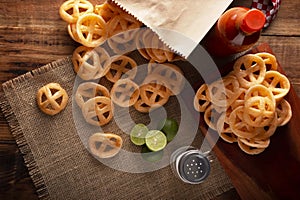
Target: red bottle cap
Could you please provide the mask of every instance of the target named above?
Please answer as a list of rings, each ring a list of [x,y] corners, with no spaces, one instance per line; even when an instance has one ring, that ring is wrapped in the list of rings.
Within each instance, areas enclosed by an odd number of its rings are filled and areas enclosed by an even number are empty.
[[[262,29],[264,25],[266,20],[265,16],[263,12],[257,9],[252,9],[248,11],[247,11],[245,15],[240,26],[241,30],[247,33],[252,33],[258,31]]]

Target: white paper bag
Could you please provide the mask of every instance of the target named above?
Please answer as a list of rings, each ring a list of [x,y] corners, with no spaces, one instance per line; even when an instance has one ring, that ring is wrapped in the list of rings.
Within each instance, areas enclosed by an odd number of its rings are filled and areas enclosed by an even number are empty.
[[[229,5],[233,0],[113,0],[114,2],[134,16],[159,35],[162,41],[163,41],[172,49],[183,56],[187,58],[190,54],[199,43]]]

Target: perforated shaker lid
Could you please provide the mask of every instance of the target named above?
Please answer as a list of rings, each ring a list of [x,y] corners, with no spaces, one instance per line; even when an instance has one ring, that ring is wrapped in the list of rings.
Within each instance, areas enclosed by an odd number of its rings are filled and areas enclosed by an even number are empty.
[[[205,156],[198,152],[189,152],[182,157],[179,163],[178,169],[181,176],[188,181],[192,183],[199,183],[205,180],[208,176],[210,172],[210,164],[209,160]]]

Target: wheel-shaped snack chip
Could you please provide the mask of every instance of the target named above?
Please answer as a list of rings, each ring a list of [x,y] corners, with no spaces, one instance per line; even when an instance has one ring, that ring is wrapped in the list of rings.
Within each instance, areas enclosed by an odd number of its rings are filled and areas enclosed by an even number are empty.
[[[292,110],[290,105],[288,101],[284,99],[276,106],[277,120],[277,126],[283,126],[287,124],[290,120],[292,116]]]
[[[108,38],[107,42],[109,46],[113,51],[115,53],[119,55],[124,55],[128,54],[136,49],[135,38],[137,36],[134,36],[138,33],[139,29],[134,29],[132,30],[124,31],[116,34]]]
[[[127,56],[123,55],[117,55],[112,57],[111,56],[111,61],[109,70],[106,75],[106,77],[109,81],[114,83],[118,81],[121,78],[125,78],[134,79],[135,75],[136,77],[137,69],[137,63],[131,58]]]
[[[111,98],[113,102],[122,107],[129,107],[135,104],[139,97],[140,92],[139,87],[136,83],[129,79],[119,79],[113,86],[110,93],[111,94]]]
[[[231,105],[240,95],[243,91],[240,87],[240,85],[236,77],[234,76],[227,76],[222,79],[220,79],[208,85],[208,93],[209,97],[208,97],[212,103],[220,107],[227,107]]]
[[[152,70],[151,71],[145,79],[144,83],[151,83],[151,81],[155,81],[156,78],[158,80],[171,91],[171,95],[178,95],[183,89],[185,85],[185,78],[182,71],[179,67],[174,64],[169,63],[159,64],[148,63],[148,71],[150,70],[150,66],[152,66]]]
[[[103,96],[97,96],[85,102],[82,107],[82,112],[84,117],[87,122],[93,125],[97,126],[101,126],[107,124],[112,120],[113,116],[113,112],[114,108],[110,98]]]
[[[230,132],[220,132],[219,135],[223,140],[229,143],[233,143],[237,142],[238,138],[234,133]]]
[[[68,32],[71,38],[75,41],[79,43],[81,43],[77,33],[76,27],[76,23],[71,23],[73,24],[68,24]]]
[[[264,128],[259,130],[261,130],[259,134],[254,137],[253,139],[260,140],[265,140],[271,137],[275,132],[276,131],[278,122],[277,121],[277,113],[275,113],[275,116],[271,122],[267,125],[261,128]]]
[[[262,152],[269,146],[270,140],[268,139],[264,141],[262,140],[251,140],[243,138],[238,138],[238,145],[242,151],[243,151],[248,154],[253,155],[260,154]]]
[[[99,158],[109,158],[115,156],[120,150],[122,146],[123,142],[122,138],[119,136],[115,134],[111,133],[95,133],[89,137],[88,144],[89,149],[92,154]]]
[[[276,102],[278,102],[282,100],[284,96],[286,96],[290,89],[290,83],[287,77],[283,75],[277,71],[275,71],[271,70],[273,71],[267,71],[265,77],[264,81],[261,83],[265,86],[271,91],[275,98]]]
[[[103,18],[99,15],[92,13],[88,13],[90,14],[81,15],[78,19],[76,25],[77,34],[80,41],[82,45],[89,47],[97,47],[104,43],[107,39],[107,27],[106,23]]]
[[[236,75],[241,86],[245,88],[248,88],[254,85],[256,85],[262,83],[264,79],[266,71],[266,67],[264,62],[262,58],[253,54],[248,54],[246,55],[241,57],[235,62],[233,67],[235,75]]]
[[[62,19],[69,23],[76,23],[77,20],[79,16],[80,16],[87,13],[93,13],[93,8],[94,10],[93,4],[86,0],[67,0],[60,6],[59,13]]]
[[[269,53],[263,52],[259,53],[257,53],[254,55],[261,57],[263,60],[266,66],[266,69],[267,71],[272,70],[277,70],[278,66],[277,61],[275,56]]]
[[[253,97],[258,96],[265,98],[269,98],[273,103],[275,107],[276,102],[274,97],[272,93],[268,88],[264,86],[259,84],[260,85],[256,85],[251,87],[246,91],[245,96],[245,100],[246,102],[249,98]]]
[[[243,117],[244,110],[244,106],[239,106],[232,111],[229,117],[229,121],[232,132],[237,136],[241,138],[253,138],[258,135],[263,133],[264,132],[263,127],[254,127],[246,123]]]
[[[142,24],[133,17],[127,14],[128,15],[119,15],[115,16],[109,21],[107,25],[108,29],[108,33],[109,37],[111,37],[122,32],[124,32],[124,36],[126,36],[122,38],[118,38],[120,43],[123,42],[121,43],[127,42],[133,39],[134,39],[135,33],[135,32],[129,30],[136,29],[138,29],[141,25]]]
[[[83,82],[85,83],[81,83],[78,87],[75,94],[75,100],[77,104],[81,109],[83,105],[83,104],[90,99],[91,99],[97,96],[101,96],[110,97],[110,94],[108,90],[105,86],[98,84],[94,82]]]
[[[144,28],[138,31],[140,32],[137,35],[135,40],[137,48],[139,52],[144,58],[148,60],[152,60],[159,63],[163,63],[167,61],[171,62],[182,59],[182,57],[176,54],[165,44],[160,40],[158,35],[148,28]]]
[[[142,113],[149,113],[151,109],[154,109],[155,108],[155,104],[154,106],[151,106],[147,104],[139,97],[135,104],[134,103],[134,108],[138,111]]]
[[[272,99],[265,97],[257,96],[256,96],[248,98],[245,102],[243,116],[245,121],[250,125],[256,127],[263,127],[269,125],[274,118],[275,116],[275,105]]]
[[[150,106],[162,106],[167,102],[169,98],[171,93],[170,92],[166,87],[160,84],[153,83],[149,83],[147,84],[143,84],[140,88],[140,96],[143,102]]]
[[[100,47],[95,48],[91,48],[83,46],[78,46],[73,53],[72,60],[74,66],[74,70],[77,74],[78,76],[84,80],[91,80],[98,79],[106,75],[106,74],[109,70],[110,64],[110,57],[109,55],[104,48]]]
[[[94,12],[102,17],[105,21],[107,23],[113,18],[115,17],[113,16],[119,15],[119,10],[115,8],[117,7],[107,2],[105,2],[102,4],[95,5],[95,10]]]
[[[194,97],[194,108],[199,112],[205,112],[205,111],[209,105],[210,103],[209,99],[207,98],[208,88],[207,84],[202,84],[197,91]]]
[[[57,83],[49,83],[38,90],[37,95],[37,103],[40,110],[49,115],[55,115],[62,111],[66,106],[68,101],[68,96],[65,90]]]
[[[93,50],[93,48],[82,46],[78,46],[73,52],[72,57],[72,61],[74,69],[75,72],[78,73],[79,69],[82,65],[85,62],[89,59]]]
[[[217,126],[221,124],[220,123],[219,121],[222,116],[222,112],[220,112],[219,113],[218,108],[214,107],[214,105],[210,104],[207,108],[204,113],[204,120],[208,127],[214,130],[217,130],[221,128],[219,127]],[[224,118],[220,120],[223,120],[224,122]]]

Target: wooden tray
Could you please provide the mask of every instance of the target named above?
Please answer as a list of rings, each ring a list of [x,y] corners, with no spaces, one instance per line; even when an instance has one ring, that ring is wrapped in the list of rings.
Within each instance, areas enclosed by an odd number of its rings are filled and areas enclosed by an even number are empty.
[[[283,127],[277,128],[276,132],[271,138],[270,146],[262,153],[258,155],[249,155],[240,150],[236,143],[232,144],[226,142],[221,139],[216,144],[213,149],[233,183],[242,199],[300,199],[300,139],[300,101],[292,86],[290,91],[286,97],[292,108],[293,115],[289,123]],[[269,46],[267,44],[263,44],[251,50],[250,53],[265,52],[273,53]],[[208,131],[202,115],[200,122],[200,130],[205,134],[209,133]],[[232,64],[224,66],[220,71],[224,74],[232,70]],[[279,72],[284,73],[282,68],[279,63]]]

